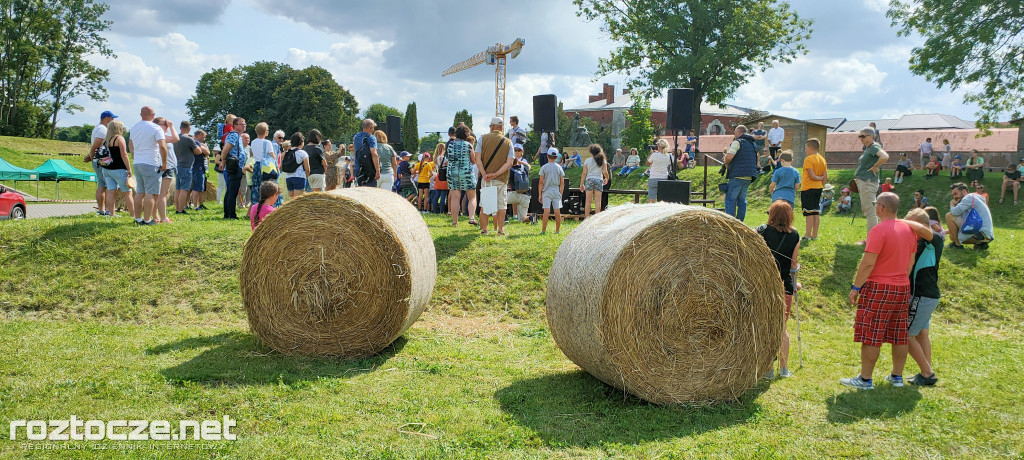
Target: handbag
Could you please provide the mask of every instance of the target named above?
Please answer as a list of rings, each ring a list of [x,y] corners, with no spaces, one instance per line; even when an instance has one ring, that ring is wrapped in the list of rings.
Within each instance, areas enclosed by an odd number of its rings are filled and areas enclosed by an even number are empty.
[[[857,185],[856,180],[852,179],[848,185],[848,189],[849,188],[851,193],[859,193],[859,189]]]
[[[240,171],[239,162],[239,158],[234,155],[228,154],[225,158],[225,168],[226,172],[230,175],[235,175]]]
[[[445,182],[447,181],[447,168],[448,162],[446,156],[441,156],[441,165],[438,166],[437,180]]]

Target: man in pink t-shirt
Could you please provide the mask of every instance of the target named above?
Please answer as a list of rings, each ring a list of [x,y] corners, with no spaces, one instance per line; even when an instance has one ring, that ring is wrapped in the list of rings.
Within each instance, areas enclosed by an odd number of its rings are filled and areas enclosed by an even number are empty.
[[[858,376],[841,380],[841,384],[860,389],[873,389],[872,372],[880,353],[881,344],[892,343],[893,374],[886,378],[894,386],[903,387],[902,371],[908,354],[908,308],[911,298],[909,274],[912,268],[917,247],[917,236],[908,224],[896,219],[900,199],[895,193],[882,193],[876,199],[874,204],[880,223],[869,231],[864,255],[860,263],[849,297],[850,303],[857,306],[854,341],[861,343],[861,371]]]

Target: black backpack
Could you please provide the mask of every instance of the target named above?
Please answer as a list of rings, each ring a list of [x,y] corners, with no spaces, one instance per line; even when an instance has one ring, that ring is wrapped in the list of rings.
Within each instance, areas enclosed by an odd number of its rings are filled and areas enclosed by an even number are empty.
[[[296,160],[296,151],[299,149],[293,148],[286,152],[282,160],[281,170],[285,172],[290,174],[295,172],[300,167]]]
[[[363,144],[356,153],[356,160],[359,170],[357,181],[359,185],[364,185],[373,180],[376,173],[376,168],[373,163],[368,136],[364,137]]]

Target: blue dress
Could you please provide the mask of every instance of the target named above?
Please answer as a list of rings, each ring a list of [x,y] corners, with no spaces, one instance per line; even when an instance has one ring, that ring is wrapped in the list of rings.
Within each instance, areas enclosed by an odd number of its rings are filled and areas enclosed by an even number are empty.
[[[445,157],[447,161],[447,177],[450,190],[476,190],[476,179],[472,173],[472,165],[470,156],[473,146],[464,140],[458,139],[449,142]]]

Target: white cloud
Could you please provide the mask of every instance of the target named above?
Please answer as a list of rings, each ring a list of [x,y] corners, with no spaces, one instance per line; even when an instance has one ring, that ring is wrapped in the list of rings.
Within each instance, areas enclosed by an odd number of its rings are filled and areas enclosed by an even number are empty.
[[[888,0],[862,0],[865,7],[872,11],[884,13],[888,11],[889,4]]]
[[[162,51],[171,56],[175,63],[200,74],[213,68],[231,66],[231,57],[224,55],[207,54],[200,52],[200,46],[196,43],[187,39],[183,34],[175,32],[149,39]]]
[[[117,58],[106,58],[96,57],[94,63],[103,68],[109,69],[112,83],[140,90],[146,90],[139,92],[147,95],[157,94],[171,96],[178,96],[184,93],[181,86],[165,77],[165,72],[159,67],[150,66],[139,56],[125,52],[117,52]]]

